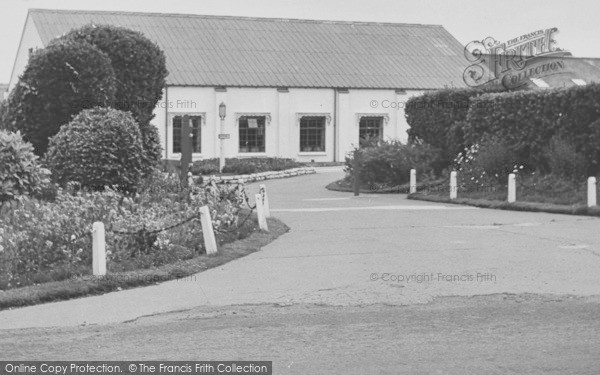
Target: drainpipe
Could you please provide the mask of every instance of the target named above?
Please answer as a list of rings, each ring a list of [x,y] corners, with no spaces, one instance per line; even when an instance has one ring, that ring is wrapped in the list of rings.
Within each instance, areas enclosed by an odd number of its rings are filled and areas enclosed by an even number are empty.
[[[336,162],[337,149],[336,145],[337,141],[337,123],[337,114],[338,110],[337,106],[338,94],[337,89],[334,88],[334,98],[333,119],[332,118],[333,125],[333,162]]]
[[[168,95],[168,86],[165,86],[165,159],[167,164],[168,162],[168,127],[169,117],[168,110],[169,106]]]

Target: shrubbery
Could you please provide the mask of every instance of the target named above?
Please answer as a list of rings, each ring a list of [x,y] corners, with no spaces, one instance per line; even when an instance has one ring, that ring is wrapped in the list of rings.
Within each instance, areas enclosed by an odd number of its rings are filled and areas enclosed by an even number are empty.
[[[516,157],[505,142],[494,137],[490,137],[468,148],[455,159],[454,166],[458,173],[459,191],[468,192],[480,192],[493,191],[503,188],[507,183],[507,178],[510,173],[521,171],[525,167],[519,163]]]
[[[473,98],[466,120],[465,138],[472,145],[488,134],[504,140],[522,163],[526,163],[534,169],[543,168],[546,164],[546,150],[552,138],[556,136],[571,144],[588,162],[586,173],[594,174],[600,171],[600,84],[591,84],[583,87],[497,94],[488,94]]]
[[[383,184],[389,186],[397,186],[408,182],[410,177],[410,170],[415,168],[420,178],[430,177],[433,173],[432,163],[435,157],[435,153],[432,147],[424,145],[405,145],[398,141],[382,141],[377,144],[360,148],[360,180],[362,184]],[[349,153],[345,160],[346,166],[345,170],[351,180],[355,178],[354,159],[355,151]]]
[[[125,111],[130,111],[140,127],[143,146],[146,153],[144,157],[144,169],[146,174],[157,164],[161,157],[161,148],[157,130],[150,122],[154,116],[153,112],[157,103],[161,97],[168,73],[166,66],[166,59],[162,50],[153,42],[139,32],[125,28],[108,25],[88,25],[71,31],[59,38],[58,42],[66,41],[85,42],[96,47],[108,56],[116,77],[116,87],[114,108]]]
[[[13,133],[0,130],[0,213],[5,202],[13,201],[24,195],[30,195],[40,192],[48,181],[49,171],[40,167],[37,160],[38,158],[33,152],[33,147],[30,143],[24,142],[19,132]]]
[[[69,124],[62,127],[58,134],[51,138],[46,161],[53,173],[53,179],[63,185],[69,182],[77,182],[83,187],[101,191],[106,186],[114,186],[121,190],[134,190],[142,176],[142,160],[144,153],[141,141],[140,130],[132,116],[128,113],[109,108],[94,108],[80,112]]]
[[[410,127],[408,131],[409,139],[414,142],[424,142],[440,150],[435,166],[438,171],[448,166],[457,154],[462,151],[465,145],[462,127],[469,108],[471,98],[481,95],[484,91],[476,89],[446,89],[432,92],[427,92],[422,95],[411,97],[407,102],[405,108],[405,116]]]
[[[107,265],[110,272],[151,267],[193,257],[204,252],[200,221],[192,220],[172,229],[156,233],[152,231],[179,223],[198,215],[200,206],[208,205],[215,230],[228,230],[237,224],[243,197],[235,187],[195,186],[182,190],[176,177],[158,173],[145,180],[136,196],[128,196],[110,189],[103,192],[89,192],[65,190],[59,191],[54,203],[24,197],[19,207],[0,217],[0,290],[36,283],[66,279],[75,275],[87,275],[91,273],[92,248],[91,228],[94,221],[101,221],[105,223],[107,230]],[[135,234],[117,234],[117,231]]]
[[[87,43],[70,43],[62,42],[53,44],[32,54],[25,70],[16,86],[11,92],[8,99],[8,106],[4,121],[6,127],[11,130],[20,130],[26,140],[32,143],[36,154],[41,156],[45,153],[49,138],[57,133],[61,126],[69,122],[73,116],[83,109],[99,106],[111,106],[115,101],[116,79],[109,57],[97,48]]]

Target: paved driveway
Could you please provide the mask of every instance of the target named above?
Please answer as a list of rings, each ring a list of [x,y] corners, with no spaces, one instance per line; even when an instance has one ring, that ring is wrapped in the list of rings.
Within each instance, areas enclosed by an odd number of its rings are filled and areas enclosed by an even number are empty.
[[[319,174],[267,182],[272,214],[285,222],[293,229],[259,252],[197,275],[194,279],[186,282],[171,281],[155,286],[112,293],[103,295],[0,312],[0,328],[12,328],[42,326],[63,326],[127,321],[142,316],[203,306],[222,306],[246,304],[281,304],[310,303],[345,306],[375,304],[404,305],[428,302],[439,296],[467,296],[502,293],[523,293],[589,296],[600,295],[600,245],[598,239],[599,219],[576,216],[500,211],[406,200],[404,195],[362,195],[358,197],[324,189],[326,184],[343,176],[338,168],[320,169]],[[252,185],[249,190],[257,190],[257,185]]]

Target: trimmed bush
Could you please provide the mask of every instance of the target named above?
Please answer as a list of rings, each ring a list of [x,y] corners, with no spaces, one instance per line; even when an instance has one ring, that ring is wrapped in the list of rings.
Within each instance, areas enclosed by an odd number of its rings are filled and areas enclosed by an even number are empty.
[[[12,201],[23,195],[33,194],[39,192],[48,181],[49,171],[40,167],[37,161],[38,157],[33,152],[33,147],[30,143],[24,142],[20,133],[12,133],[0,130],[0,208],[4,202]]]
[[[69,182],[77,182],[83,187],[98,190],[103,190],[105,186],[114,186],[122,190],[135,190],[142,175],[142,160],[144,152],[142,147],[140,129],[131,114],[113,109],[96,107],[92,109],[82,111],[68,124],[62,127],[58,134],[51,138],[46,160],[56,182],[63,185]]]
[[[32,143],[36,154],[42,156],[46,151],[49,138],[56,134],[61,126],[71,121],[72,117],[83,109],[91,108],[95,106],[111,106],[115,100],[116,83],[115,74],[108,56],[89,43],[57,42],[33,53],[23,74],[9,96],[7,112],[4,121],[7,128],[11,130],[20,130],[26,140]]]
[[[420,178],[429,178],[433,173],[432,164],[436,154],[430,146],[424,145],[405,145],[398,141],[394,140],[392,141],[382,141],[376,145],[359,149],[361,154],[360,159],[361,165],[360,180],[362,184],[383,184],[391,187],[400,185],[409,181],[410,177],[410,170],[415,168]],[[355,175],[354,164],[354,152],[350,152],[346,158],[346,166],[345,170],[348,174],[349,178],[354,179]]]
[[[558,136],[572,145],[589,163],[586,173],[595,175],[600,169],[600,84],[592,84],[582,87],[497,94],[488,94],[473,98],[467,117],[465,132],[465,141],[470,144],[477,143],[484,135],[492,135],[505,141],[520,161],[535,169],[545,166],[545,151],[553,137]]]
[[[427,92],[422,95],[411,97],[407,102],[405,108],[405,116],[410,127],[408,131],[409,139],[414,142],[424,142],[438,149],[440,153],[435,165],[438,171],[448,166],[457,154],[462,151],[465,146],[464,137],[462,128],[463,122],[466,118],[470,103],[470,99],[484,93],[484,91],[477,89],[446,89],[432,92]]]
[[[84,41],[93,45],[106,54],[109,58],[117,79],[114,107],[119,110],[130,111],[140,127],[143,145],[146,152],[144,159],[144,167],[146,174],[158,163],[161,157],[161,148],[157,130],[150,122],[154,116],[153,111],[162,94],[168,72],[166,66],[166,59],[162,50],[153,42],[139,32],[125,28],[108,25],[88,25],[73,30],[58,39],[59,41],[63,40]]]

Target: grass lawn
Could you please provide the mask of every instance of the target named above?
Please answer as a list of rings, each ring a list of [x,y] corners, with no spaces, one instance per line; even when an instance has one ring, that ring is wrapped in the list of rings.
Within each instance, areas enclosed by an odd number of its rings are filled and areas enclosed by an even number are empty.
[[[92,295],[104,294],[108,292],[147,285],[157,284],[162,281],[183,278],[201,272],[255,252],[290,229],[282,222],[273,218],[268,219],[269,232],[258,231],[255,213],[252,218],[243,225],[238,232],[225,236],[221,242],[218,254],[214,255],[203,255],[190,259],[152,268],[126,272],[112,273],[104,277],[83,276],[75,277],[70,280],[44,283],[0,292],[0,310],[15,307],[31,305]]]
[[[448,181],[434,189],[420,189],[417,193],[409,195],[407,199],[423,200],[427,201],[470,205],[479,207],[510,210],[544,212],[581,215],[600,216],[600,207],[587,207],[587,188],[586,183],[574,184],[564,184],[560,186],[545,185],[540,187],[517,180],[516,203],[507,203],[507,186],[484,189],[470,189],[458,190],[457,199],[450,201]],[[600,194],[600,188],[596,194]]]

